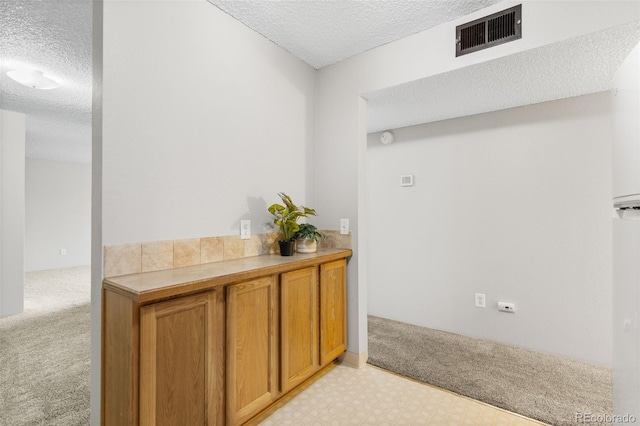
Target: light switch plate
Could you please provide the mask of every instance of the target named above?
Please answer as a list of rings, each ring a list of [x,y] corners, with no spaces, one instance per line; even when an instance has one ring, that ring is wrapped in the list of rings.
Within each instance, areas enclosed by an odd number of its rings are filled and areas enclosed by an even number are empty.
[[[340,219],[340,234],[344,235],[348,235],[349,233],[349,219],[347,218],[342,218],[344,219]]]

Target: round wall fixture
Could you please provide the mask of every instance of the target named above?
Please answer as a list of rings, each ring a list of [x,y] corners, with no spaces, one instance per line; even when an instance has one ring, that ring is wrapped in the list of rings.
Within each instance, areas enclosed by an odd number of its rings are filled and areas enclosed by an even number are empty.
[[[6,73],[11,79],[25,86],[37,89],[45,90],[57,88],[59,83],[49,78],[44,76],[41,71],[29,70],[14,70]]]
[[[394,139],[394,134],[390,131],[386,131],[382,133],[380,139],[382,144],[388,145],[389,144],[393,143],[395,138]]]

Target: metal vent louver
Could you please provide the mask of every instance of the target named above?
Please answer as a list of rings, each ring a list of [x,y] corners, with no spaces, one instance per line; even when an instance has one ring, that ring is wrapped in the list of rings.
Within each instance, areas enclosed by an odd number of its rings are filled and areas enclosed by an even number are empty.
[[[488,48],[521,38],[522,22],[521,4],[513,7],[473,21],[460,25],[456,27],[456,57]]]

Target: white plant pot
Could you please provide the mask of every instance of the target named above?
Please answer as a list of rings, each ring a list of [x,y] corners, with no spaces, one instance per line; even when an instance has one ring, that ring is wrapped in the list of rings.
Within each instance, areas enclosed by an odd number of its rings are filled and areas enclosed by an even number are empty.
[[[311,239],[301,239],[297,240],[297,247],[296,251],[299,253],[313,253],[317,252],[317,243],[315,240]]]

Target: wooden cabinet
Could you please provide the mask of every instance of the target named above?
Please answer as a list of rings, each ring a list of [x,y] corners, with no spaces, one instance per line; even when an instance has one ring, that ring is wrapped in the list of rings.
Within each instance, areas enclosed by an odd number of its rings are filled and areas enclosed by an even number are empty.
[[[346,348],[346,260],[351,251],[338,249],[291,258],[264,256],[207,264],[171,270],[109,278],[103,281],[102,340],[102,384],[101,419],[103,425],[131,426],[144,425],[241,425],[255,418],[264,410],[339,356]]]
[[[277,296],[277,276],[270,276],[233,285],[227,286],[227,389],[227,423],[233,425],[240,424],[249,419],[273,402],[277,395],[277,348],[276,344]]]
[[[332,361],[346,350],[347,333],[346,326],[346,260],[342,259],[340,260],[320,265],[320,364],[325,365]]]
[[[295,271],[283,273],[280,280],[280,294],[281,306],[280,327],[281,387],[283,392],[289,391],[317,371],[319,367],[318,312],[318,270],[316,266]]]

